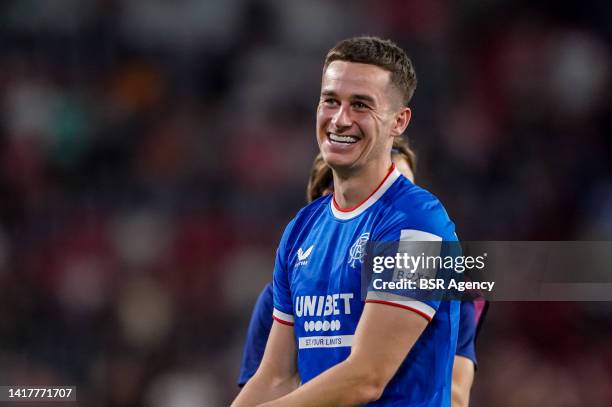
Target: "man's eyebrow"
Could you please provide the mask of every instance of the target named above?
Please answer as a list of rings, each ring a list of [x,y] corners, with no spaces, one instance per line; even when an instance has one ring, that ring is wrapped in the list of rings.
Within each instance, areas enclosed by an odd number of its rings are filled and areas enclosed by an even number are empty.
[[[375,104],[375,99],[372,97],[368,95],[353,95],[352,94],[351,99],[356,100],[365,101],[370,103]]]
[[[351,100],[355,100],[368,102],[374,104],[375,104],[375,99],[372,97],[368,95],[357,94],[355,95],[351,95],[350,98]],[[321,95],[324,96],[337,97],[337,94],[333,91],[329,90],[325,90],[321,92]]]

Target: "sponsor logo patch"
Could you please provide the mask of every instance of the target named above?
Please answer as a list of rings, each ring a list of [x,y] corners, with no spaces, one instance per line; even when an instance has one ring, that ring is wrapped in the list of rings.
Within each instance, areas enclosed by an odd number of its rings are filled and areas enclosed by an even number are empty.
[[[308,264],[308,258],[311,254],[314,247],[314,245],[312,245],[304,251],[301,247],[298,249],[297,254],[297,260],[294,266],[294,268],[300,266],[304,266]]]

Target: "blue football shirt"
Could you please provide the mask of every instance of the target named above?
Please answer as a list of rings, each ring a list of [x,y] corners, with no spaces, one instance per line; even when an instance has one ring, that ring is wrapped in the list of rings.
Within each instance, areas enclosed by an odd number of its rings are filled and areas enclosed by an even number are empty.
[[[253,309],[247,333],[237,384],[242,387],[255,373],[261,362],[273,320],[272,316],[273,310],[273,293],[272,284],[268,282],[260,294]],[[477,361],[475,346],[477,329],[481,325],[484,314],[477,309],[478,304],[471,301],[461,301],[457,346],[455,354],[470,359],[476,367]],[[483,300],[478,300],[483,303]]]
[[[339,209],[332,196],[322,197],[301,210],[285,229],[278,248],[273,279],[274,287],[273,318],[280,323],[294,326],[299,374],[303,383],[348,358],[354,334],[365,303],[370,301],[404,308],[408,312],[415,312],[431,321],[385,389],[381,398],[369,406],[449,406],[453,361],[456,347],[459,312],[459,301],[416,300],[393,293],[369,292],[364,302],[361,297],[361,282],[360,273],[364,247],[367,242],[430,241],[456,241],[454,226],[438,199],[428,192],[412,183],[392,167],[378,188],[360,205],[349,210]]]
[[[261,362],[273,321],[272,317],[273,309],[273,295],[272,284],[268,283],[264,288],[260,294],[253,310],[247,333],[247,337],[243,353],[238,382],[238,386],[243,386],[255,373]]]
[[[471,360],[475,366],[477,365],[475,349],[475,341],[477,322],[478,322],[474,304],[472,301],[462,301],[460,307],[460,317],[458,335],[456,354],[457,355],[465,357]]]

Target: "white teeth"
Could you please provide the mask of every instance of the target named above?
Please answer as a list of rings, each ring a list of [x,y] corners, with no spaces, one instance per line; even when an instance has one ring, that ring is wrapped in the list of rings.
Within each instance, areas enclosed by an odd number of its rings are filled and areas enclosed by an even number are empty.
[[[351,136],[341,136],[333,133],[329,133],[329,137],[331,141],[336,142],[343,143],[347,143],[351,144],[357,142],[358,138]]]

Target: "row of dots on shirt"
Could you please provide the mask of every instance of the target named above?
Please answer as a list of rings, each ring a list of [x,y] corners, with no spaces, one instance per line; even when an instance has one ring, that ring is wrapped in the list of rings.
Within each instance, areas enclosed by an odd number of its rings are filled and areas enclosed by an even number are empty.
[[[341,325],[340,320],[335,320],[329,321],[304,321],[304,329],[306,332],[313,331],[329,331],[327,330],[335,331],[340,329]]]

